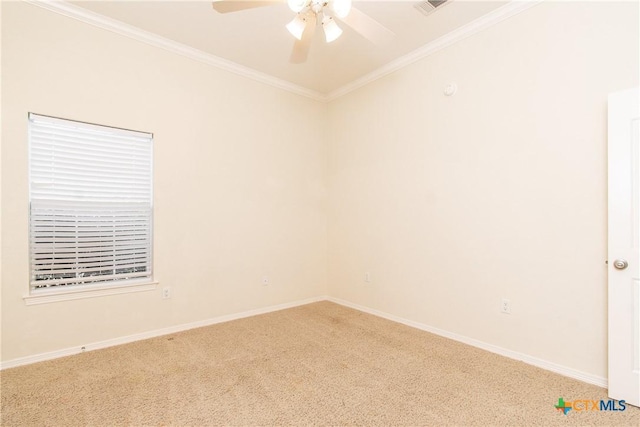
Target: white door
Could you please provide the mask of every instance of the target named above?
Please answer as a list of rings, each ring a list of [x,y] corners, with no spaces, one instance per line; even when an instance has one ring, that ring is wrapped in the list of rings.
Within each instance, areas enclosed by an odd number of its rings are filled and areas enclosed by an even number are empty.
[[[609,193],[608,242],[608,383],[610,397],[640,407],[640,100],[640,88],[609,94],[608,125],[608,189]]]

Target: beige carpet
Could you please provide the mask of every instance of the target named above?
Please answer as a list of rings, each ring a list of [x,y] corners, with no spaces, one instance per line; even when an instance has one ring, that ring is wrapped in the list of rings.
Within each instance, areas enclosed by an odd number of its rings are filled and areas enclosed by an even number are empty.
[[[455,425],[573,426],[578,425],[617,425],[640,426],[640,409],[628,406],[625,412],[571,411],[566,415],[553,408],[561,396],[567,401],[581,399],[598,400],[607,398],[604,389],[560,376],[525,364],[328,302],[321,302],[300,307],[60,359],[1,371],[2,426],[127,425],[417,425],[434,426]]]

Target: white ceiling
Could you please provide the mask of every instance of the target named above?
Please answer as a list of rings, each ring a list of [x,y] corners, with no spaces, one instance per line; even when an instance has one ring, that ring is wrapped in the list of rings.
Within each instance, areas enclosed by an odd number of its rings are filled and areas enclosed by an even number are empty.
[[[74,5],[213,55],[324,95],[331,93],[399,58],[496,9],[510,1],[454,0],[426,16],[413,7],[419,1],[353,1],[355,6],[394,32],[397,37],[384,47],[375,45],[345,25],[339,22],[345,33],[337,40],[327,45],[321,31],[316,31],[306,64],[289,64],[289,57],[294,40],[284,26],[295,16],[285,3],[221,15],[213,9],[210,1],[159,1],[73,1]]]

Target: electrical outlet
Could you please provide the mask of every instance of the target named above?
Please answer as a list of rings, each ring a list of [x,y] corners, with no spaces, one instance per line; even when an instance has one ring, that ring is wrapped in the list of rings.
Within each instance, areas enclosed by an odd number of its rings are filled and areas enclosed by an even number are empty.
[[[171,297],[171,291],[170,287],[164,287],[162,291],[162,297],[163,299],[167,299]]]
[[[371,277],[370,272],[365,272],[364,276],[364,280],[366,283],[370,283],[371,281]]]
[[[269,277],[267,276],[263,276],[262,281],[262,285],[265,286],[269,285],[270,284]]]
[[[510,301],[509,299],[503,298],[501,301],[501,312],[505,314],[511,314],[511,310]]]

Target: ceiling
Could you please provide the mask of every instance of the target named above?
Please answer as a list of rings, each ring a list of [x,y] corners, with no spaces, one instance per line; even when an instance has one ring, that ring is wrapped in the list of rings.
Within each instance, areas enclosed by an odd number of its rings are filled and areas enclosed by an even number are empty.
[[[420,1],[354,1],[353,5],[394,32],[397,37],[385,45],[375,45],[347,26],[339,22],[344,32],[340,38],[331,43],[325,43],[322,31],[317,31],[312,42],[307,62],[303,64],[291,64],[288,59],[295,39],[284,27],[295,16],[284,1],[280,4],[224,14],[214,11],[210,1],[159,1],[72,1],[74,5],[182,44],[323,95],[327,95],[397,59],[496,9],[510,1],[453,0],[426,16],[414,7]]]

